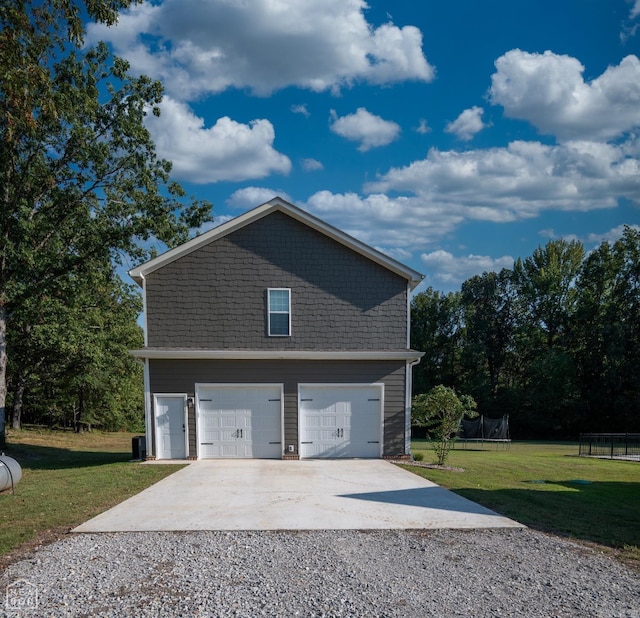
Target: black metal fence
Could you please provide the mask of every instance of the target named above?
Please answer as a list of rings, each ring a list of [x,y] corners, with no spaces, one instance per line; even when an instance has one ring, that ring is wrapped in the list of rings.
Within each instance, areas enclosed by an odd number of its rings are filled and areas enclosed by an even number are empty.
[[[627,459],[640,461],[640,433],[581,433],[580,438],[579,455],[597,457],[616,459]]]

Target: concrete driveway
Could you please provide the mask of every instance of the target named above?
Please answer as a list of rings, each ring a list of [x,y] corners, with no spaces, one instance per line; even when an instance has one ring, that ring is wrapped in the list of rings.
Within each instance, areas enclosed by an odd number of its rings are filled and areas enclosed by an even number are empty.
[[[195,462],[102,514],[75,528],[78,532],[225,530],[398,529],[477,528],[523,527],[517,523],[383,460],[210,460]]]

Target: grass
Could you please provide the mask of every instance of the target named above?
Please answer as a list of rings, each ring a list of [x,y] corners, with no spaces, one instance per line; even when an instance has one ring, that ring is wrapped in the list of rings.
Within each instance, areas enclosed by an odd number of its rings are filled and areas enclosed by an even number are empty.
[[[485,445],[483,450],[470,446],[453,450],[447,463],[454,467],[464,468],[464,472],[405,466],[409,470],[532,528],[612,549],[618,557],[635,566],[640,567],[640,463],[579,458],[577,443],[513,442],[508,450]],[[24,431],[9,432],[5,453],[19,461],[24,475],[16,487],[16,494],[0,493],[0,564],[14,561],[15,553],[41,542],[56,538],[74,527],[176,471],[180,465],[141,465],[130,462],[132,434],[92,432],[78,435],[69,432]],[[415,440],[412,444],[414,454],[422,454],[425,461],[433,461],[434,454],[426,440]]]
[[[513,442],[508,449],[487,444],[482,447],[468,445],[465,450],[460,444],[450,454],[447,465],[464,469],[463,472],[406,466],[405,468],[476,502],[535,529],[613,549],[618,557],[636,566],[640,566],[640,463],[577,457],[578,443],[524,442]],[[422,453],[426,462],[434,461],[434,454],[426,440],[413,440],[412,447],[413,453]]]
[[[93,432],[80,434],[70,432],[34,431],[8,431],[4,453],[18,461],[22,468],[22,478],[15,488],[15,496],[8,492],[0,493],[0,564],[11,560],[10,553],[57,537],[90,518],[106,510],[179,469],[181,465],[143,465],[131,462],[131,439],[134,434]]]

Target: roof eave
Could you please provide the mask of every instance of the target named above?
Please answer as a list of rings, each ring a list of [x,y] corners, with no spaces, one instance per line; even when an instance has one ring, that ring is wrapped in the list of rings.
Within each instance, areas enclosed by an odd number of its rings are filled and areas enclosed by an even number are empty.
[[[231,350],[197,349],[157,348],[143,348],[130,351],[133,356],[140,359],[203,360],[362,360],[390,360],[413,361],[420,360],[425,353],[413,350],[357,350],[353,351],[347,350],[282,350]]]
[[[204,245],[233,232],[273,212],[280,211],[307,225],[406,279],[413,290],[424,279],[424,275],[412,269],[327,223],[279,197],[275,198],[179,246],[169,250],[153,259],[130,270],[129,275],[142,287],[144,276],[179,258],[192,252]]]

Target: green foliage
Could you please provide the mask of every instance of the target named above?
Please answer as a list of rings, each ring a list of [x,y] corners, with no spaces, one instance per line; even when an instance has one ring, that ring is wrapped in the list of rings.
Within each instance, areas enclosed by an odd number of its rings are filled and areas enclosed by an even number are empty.
[[[535,251],[531,257],[517,260],[513,268],[474,277],[464,282],[460,292],[444,296],[430,289],[412,300],[412,346],[427,353],[420,364],[414,370],[415,392],[426,392],[439,382],[473,395],[481,412],[488,416],[510,415],[512,434],[524,437],[569,437],[585,431],[640,431],[640,375],[637,370],[640,360],[640,231],[626,227],[621,238],[613,244],[605,242],[587,256],[579,242],[553,241]]]
[[[80,307],[68,302],[68,294],[81,294],[87,306],[101,305],[101,300],[89,299],[90,287],[80,290],[78,280],[91,278],[96,268],[102,273],[127,257],[142,261],[154,253],[144,241],[154,237],[170,246],[187,240],[192,229],[210,219],[210,203],[185,199],[184,190],[170,178],[171,162],[159,159],[144,120],[148,113],[158,114],[163,91],[160,83],[145,76],[130,77],[126,61],[112,57],[105,45],[84,49],[82,20],[86,17],[109,24],[116,21],[119,10],[131,4],[131,0],[37,1],[9,0],[0,4],[0,107],[4,116],[0,126],[0,446],[3,442],[8,357],[7,338],[12,346],[23,337],[29,338],[44,316],[71,324]],[[53,353],[56,365],[41,360],[42,354],[34,360],[47,375],[30,376],[45,384],[56,383],[56,391],[74,388],[90,399],[108,383],[105,370],[109,337],[89,336],[78,323],[66,340],[57,333],[52,337],[59,346]],[[29,366],[17,358],[12,389],[32,386],[19,372]],[[42,349],[35,338],[27,344]]]
[[[459,346],[462,321],[460,293],[443,294],[429,287],[427,290],[415,296],[411,303],[411,339],[413,347],[426,353],[421,362],[414,369],[414,385],[417,392],[425,392],[438,384],[454,384],[458,373],[460,361],[460,350]]]
[[[9,398],[13,428],[19,428],[22,422],[55,426],[72,426],[79,429],[87,425],[98,426],[108,430],[140,430],[143,418],[142,369],[130,355],[129,350],[143,344],[142,332],[136,321],[142,305],[138,293],[115,277],[107,264],[84,277],[70,276],[64,282],[63,294],[53,296],[34,296],[14,313],[8,340],[12,352],[8,369],[13,388]]]
[[[465,415],[472,419],[477,416],[475,400],[468,395],[457,396],[454,390],[442,385],[438,385],[425,394],[415,396],[412,401],[412,420],[415,425],[427,427],[437,459],[437,465],[444,465],[452,446],[455,435],[459,428],[461,420]]]

